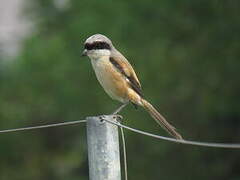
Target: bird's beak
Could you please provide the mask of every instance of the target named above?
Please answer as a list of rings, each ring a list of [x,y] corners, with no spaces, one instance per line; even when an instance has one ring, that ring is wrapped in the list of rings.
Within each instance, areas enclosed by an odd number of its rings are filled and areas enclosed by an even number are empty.
[[[85,48],[82,53],[82,56],[87,56],[87,50]]]

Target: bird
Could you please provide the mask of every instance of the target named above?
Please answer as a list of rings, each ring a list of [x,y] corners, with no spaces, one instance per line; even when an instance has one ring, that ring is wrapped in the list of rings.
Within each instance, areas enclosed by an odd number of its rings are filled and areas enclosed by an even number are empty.
[[[121,102],[123,104],[112,114],[116,114],[120,112],[122,108],[126,106],[129,102],[134,104],[135,106],[139,106],[143,107],[160,126],[176,139],[183,140],[182,136],[178,133],[174,127],[154,108],[154,106],[145,99],[142,92],[142,88],[139,80],[133,68],[129,62],[114,46],[112,42],[109,38],[104,35],[100,34],[94,34],[86,39],[84,43],[84,49],[81,56],[87,56],[90,58],[92,66],[95,72],[97,79],[107,94],[113,99]]]

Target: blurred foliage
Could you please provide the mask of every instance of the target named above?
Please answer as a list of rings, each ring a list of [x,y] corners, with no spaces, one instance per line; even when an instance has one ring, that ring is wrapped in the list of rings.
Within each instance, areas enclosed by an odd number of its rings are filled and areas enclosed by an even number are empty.
[[[8,63],[1,61],[0,68],[0,101],[0,127],[3,129],[82,119],[89,115],[106,114],[112,111],[120,104],[111,100],[102,89],[96,79],[88,59],[80,57],[85,39],[92,34],[101,33],[110,37],[115,45],[129,60],[135,68],[142,83],[145,95],[178,129],[186,139],[217,142],[240,142],[240,106],[239,99],[240,85],[239,81],[240,71],[240,40],[239,1],[208,0],[196,1],[184,0],[180,1],[176,0],[149,1],[139,0],[126,1],[48,0],[29,1],[26,4],[25,15],[35,23],[35,30],[23,44],[23,51],[15,60]],[[0,179],[24,180],[28,179],[43,180],[67,180],[88,179],[88,172],[85,125],[81,124],[76,126],[53,128],[17,133],[1,134],[0,139]],[[240,179],[240,153],[235,150],[225,150],[186,146],[159,141],[151,138],[127,132],[127,147],[129,174],[129,179],[143,180],[148,179],[197,179],[212,179],[233,180]],[[135,110],[132,106],[128,106],[122,113],[125,124],[151,132],[166,135],[142,109]]]

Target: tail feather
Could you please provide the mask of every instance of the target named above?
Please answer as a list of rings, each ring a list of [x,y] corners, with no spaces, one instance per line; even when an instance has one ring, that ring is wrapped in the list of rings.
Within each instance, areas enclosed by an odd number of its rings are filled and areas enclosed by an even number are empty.
[[[177,139],[182,139],[180,140],[184,139],[182,137],[175,129],[172,125],[168,123],[166,119],[153,107],[150,103],[143,99],[142,98],[142,102],[143,106],[154,119],[159,125],[163,128],[171,135]]]

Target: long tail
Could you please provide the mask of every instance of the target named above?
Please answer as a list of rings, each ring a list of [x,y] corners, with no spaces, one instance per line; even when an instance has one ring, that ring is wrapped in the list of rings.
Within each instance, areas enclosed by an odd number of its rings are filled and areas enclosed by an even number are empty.
[[[167,121],[152,105],[148,102],[146,100],[142,99],[142,101],[141,99],[144,109],[146,109],[150,115],[154,118],[157,123],[163,128],[171,135],[177,139],[183,140],[182,136],[177,132],[176,131],[174,127],[170,124]]]

